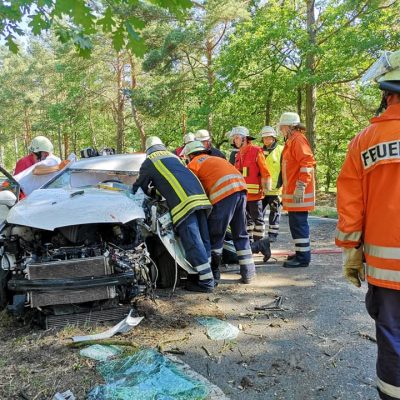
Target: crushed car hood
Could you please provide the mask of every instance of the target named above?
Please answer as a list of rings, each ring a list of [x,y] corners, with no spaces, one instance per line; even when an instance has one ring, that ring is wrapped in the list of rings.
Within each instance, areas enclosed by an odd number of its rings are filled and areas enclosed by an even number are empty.
[[[136,195],[123,191],[119,191],[95,188],[72,189],[40,189],[35,191],[29,196],[15,205],[10,211],[7,217],[7,223],[48,230],[53,230],[60,227],[82,224],[103,223],[126,223],[132,220],[145,218],[144,210],[142,206],[144,195],[137,193]]]

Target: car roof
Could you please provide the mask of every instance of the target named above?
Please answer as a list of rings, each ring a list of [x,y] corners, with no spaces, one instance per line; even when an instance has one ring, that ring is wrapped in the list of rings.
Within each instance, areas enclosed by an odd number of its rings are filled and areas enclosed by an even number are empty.
[[[73,163],[69,167],[69,169],[74,170],[91,170],[119,172],[138,172],[142,163],[146,157],[146,153],[133,153],[131,154],[123,154],[100,156],[88,158],[81,159]]]

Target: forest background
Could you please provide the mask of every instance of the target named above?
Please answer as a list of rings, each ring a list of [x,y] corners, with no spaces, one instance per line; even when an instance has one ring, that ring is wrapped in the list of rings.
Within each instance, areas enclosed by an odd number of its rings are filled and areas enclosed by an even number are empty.
[[[256,136],[264,125],[276,125],[282,112],[293,111],[299,113],[307,128],[307,136],[317,156],[319,189],[332,191],[350,139],[367,124],[380,104],[380,93],[374,84],[360,85],[360,77],[380,55],[382,50],[398,50],[400,41],[400,6],[398,0],[261,0],[199,0],[149,1],[20,0],[0,3],[0,163],[10,170],[14,167],[16,160],[28,152],[29,143],[34,136],[45,135],[54,142],[57,154],[63,158],[87,146],[116,148],[119,153],[143,150],[146,136],[157,135],[172,149],[181,145],[185,133],[203,128],[211,132],[214,145],[229,153],[231,147],[226,135],[233,126],[244,125]]]

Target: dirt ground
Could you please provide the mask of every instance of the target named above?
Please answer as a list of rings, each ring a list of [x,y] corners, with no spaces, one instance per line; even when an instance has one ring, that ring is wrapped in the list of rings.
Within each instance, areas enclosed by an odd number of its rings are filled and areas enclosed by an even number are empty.
[[[336,221],[310,217],[312,248],[320,254],[313,254],[311,265],[307,268],[288,270],[282,267],[282,262],[292,246],[287,224],[287,217],[283,215],[279,240],[272,245],[276,259],[264,264],[261,256],[256,256],[258,277],[253,285],[238,284],[238,267],[230,265],[224,269],[222,282],[213,294],[194,294],[178,288],[174,296],[167,290],[158,290],[156,304],[149,300],[139,300],[137,306],[139,314],[146,317],[133,331],[115,339],[136,345],[155,347],[161,351],[173,353],[217,386],[231,399],[270,399],[303,400],[315,399],[368,400],[378,399],[374,385],[376,348],[374,326],[365,310],[364,299],[366,288],[358,289],[347,284],[341,276],[341,255],[334,246],[333,239]],[[90,388],[103,381],[95,369],[95,362],[79,357],[79,349],[70,347],[72,335],[92,332],[96,329],[70,327],[57,331],[45,331],[13,320],[4,313],[0,315],[0,399],[49,399],[58,391],[72,390],[77,399],[84,399]],[[224,319],[241,329],[235,341],[212,341],[206,335],[206,329],[195,321],[195,317],[208,315]],[[277,296],[282,296],[282,311],[256,311],[255,307],[271,303]]]

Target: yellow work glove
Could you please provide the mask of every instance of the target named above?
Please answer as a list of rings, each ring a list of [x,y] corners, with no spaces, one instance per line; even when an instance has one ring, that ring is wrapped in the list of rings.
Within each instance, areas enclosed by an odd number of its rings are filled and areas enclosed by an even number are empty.
[[[365,274],[363,260],[363,248],[361,244],[358,248],[343,248],[343,272],[344,276],[349,282],[353,284],[357,287],[361,287],[361,281],[365,281]]]
[[[304,194],[306,186],[307,185],[303,182],[298,180],[297,182],[296,180],[296,187],[293,194],[293,202],[296,203],[303,203],[304,201]]]

